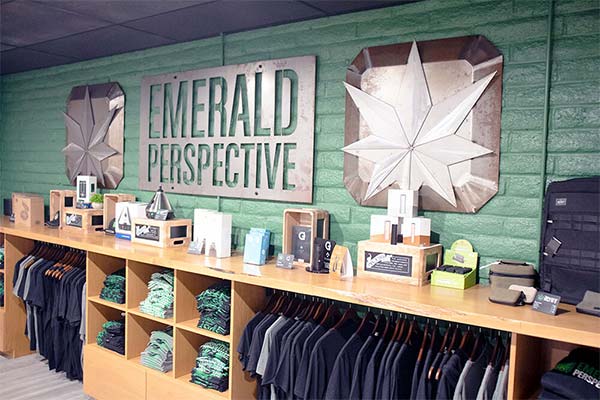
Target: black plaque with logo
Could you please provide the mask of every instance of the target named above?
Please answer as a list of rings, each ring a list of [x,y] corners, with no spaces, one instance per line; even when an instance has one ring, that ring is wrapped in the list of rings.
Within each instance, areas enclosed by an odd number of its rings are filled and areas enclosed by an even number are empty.
[[[141,225],[135,224],[135,237],[142,239],[156,241],[160,241],[160,229],[158,226],[146,225]]]
[[[292,253],[295,259],[296,260],[302,262],[310,262],[311,258],[310,254],[311,248],[311,228],[306,226],[297,225],[292,227]]]
[[[402,276],[411,276],[412,272],[412,256],[398,255],[383,253],[369,251],[365,251],[365,271],[381,273]]]
[[[68,213],[66,215],[66,224],[69,226],[77,227],[81,228],[82,226],[82,216],[78,214],[74,214]]]

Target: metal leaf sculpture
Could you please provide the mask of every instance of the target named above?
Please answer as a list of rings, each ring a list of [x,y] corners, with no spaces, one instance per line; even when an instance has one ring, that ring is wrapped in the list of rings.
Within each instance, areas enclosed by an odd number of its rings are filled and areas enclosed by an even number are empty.
[[[361,205],[385,205],[386,190],[391,187],[414,190],[419,190],[423,209],[474,212],[497,192],[502,57],[493,46],[482,37],[465,37],[425,42],[382,46],[363,50],[348,70],[345,86],[347,92],[346,131],[344,152],[355,159],[345,157],[344,182],[349,191]],[[429,63],[424,63],[420,57],[424,52]],[[421,44],[425,50],[421,54]]]
[[[67,102],[67,111],[64,115],[67,133],[67,146],[61,151],[65,154],[67,175],[70,181],[74,186],[78,175],[92,175],[97,177],[99,186],[106,188],[116,188],[123,177],[122,167],[123,153],[123,118],[124,94],[117,83],[104,84],[74,87]]]

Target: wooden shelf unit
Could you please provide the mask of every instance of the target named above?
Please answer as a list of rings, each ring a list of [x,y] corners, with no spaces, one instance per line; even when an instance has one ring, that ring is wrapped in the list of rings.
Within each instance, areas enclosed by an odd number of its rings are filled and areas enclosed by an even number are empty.
[[[595,317],[577,313],[574,306],[561,304],[559,314],[551,316],[533,311],[530,307],[508,307],[488,302],[489,288],[477,286],[464,291],[432,286],[417,287],[364,277],[346,281],[335,280],[326,275],[308,273],[298,268],[291,270],[276,268],[272,263],[258,268],[246,269],[239,254],[223,259],[187,254],[185,249],[161,249],[132,243],[101,234],[81,235],[40,227],[15,227],[5,218],[0,220],[0,233],[5,233],[6,255],[7,294],[12,292],[12,275],[15,263],[33,248],[34,240],[60,244],[88,251],[87,339],[85,348],[84,391],[98,400],[109,399],[247,399],[256,395],[256,383],[242,371],[235,349],[246,324],[266,303],[265,287],[425,317],[512,332],[509,384],[509,399],[531,398],[539,389],[539,377],[575,346],[600,347],[600,320]],[[228,392],[219,393],[188,382],[199,345],[211,339],[218,339],[230,343],[230,379]],[[230,335],[226,336],[204,331],[196,327],[198,316],[194,297],[207,287],[221,281],[230,282],[232,291]],[[139,302],[147,296],[147,284],[151,273],[170,267],[175,273],[175,294],[174,315],[173,319],[161,319],[139,312]],[[174,326],[174,371],[166,374],[139,365],[139,354],[146,346],[151,330],[167,326]],[[20,300],[8,294],[4,311],[6,322],[4,336],[14,357],[29,353],[27,340],[23,334],[25,312]],[[102,323],[125,314],[126,322],[126,356],[96,346],[95,340]],[[125,306],[98,299],[104,277],[124,265],[126,269],[127,300]]]

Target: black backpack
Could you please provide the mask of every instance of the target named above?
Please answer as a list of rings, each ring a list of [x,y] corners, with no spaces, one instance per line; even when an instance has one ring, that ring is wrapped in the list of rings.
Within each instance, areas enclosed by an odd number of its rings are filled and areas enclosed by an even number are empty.
[[[550,183],[545,196],[542,224],[542,236],[540,260],[540,284],[541,290],[561,296],[561,301],[574,305],[581,301],[586,290],[600,292],[600,176],[588,178],[582,178]]]

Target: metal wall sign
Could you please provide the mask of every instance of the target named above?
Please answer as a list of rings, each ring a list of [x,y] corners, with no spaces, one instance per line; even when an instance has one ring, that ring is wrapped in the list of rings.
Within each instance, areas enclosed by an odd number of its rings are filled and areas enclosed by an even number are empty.
[[[496,194],[498,189],[503,56],[484,36],[466,36],[455,38],[388,45],[365,48],[357,56],[347,70],[345,85],[347,93],[346,100],[344,179],[345,186],[359,204],[371,206],[385,206],[388,188],[419,190],[421,209],[428,210],[475,212]]]
[[[312,200],[316,56],[304,56],[151,76],[142,78],[140,113],[139,186],[143,190],[154,190],[162,184],[165,191],[190,194],[236,197],[310,203]]]

